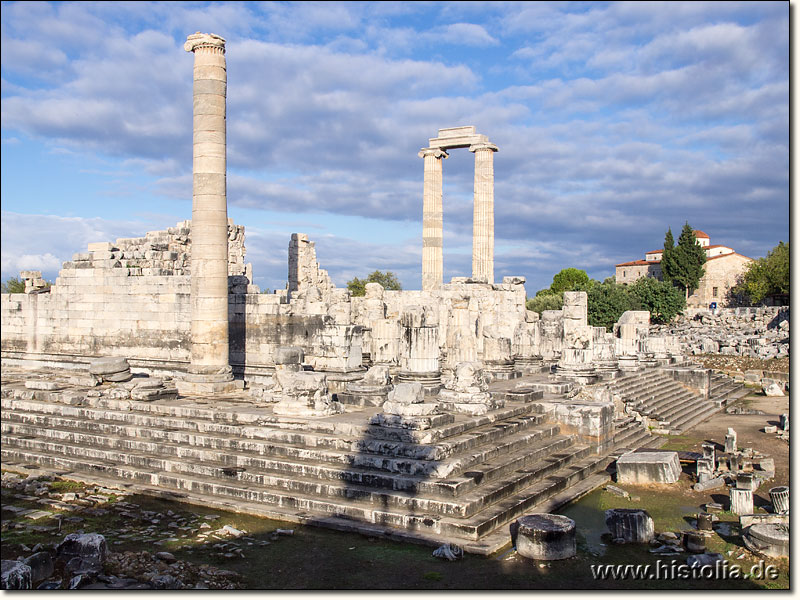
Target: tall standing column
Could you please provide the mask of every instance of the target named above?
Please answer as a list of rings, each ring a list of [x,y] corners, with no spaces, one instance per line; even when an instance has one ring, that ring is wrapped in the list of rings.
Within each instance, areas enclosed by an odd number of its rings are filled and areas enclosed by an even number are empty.
[[[228,231],[226,192],[226,89],[227,83],[224,39],[214,34],[198,33],[189,35],[183,49],[194,54],[193,117],[193,186],[191,272],[191,362],[185,379],[179,387],[181,393],[209,393],[230,391],[234,388],[231,368],[229,364],[228,313]]]
[[[418,153],[419,157],[424,158],[423,215],[422,285],[422,290],[431,290],[441,288],[443,280],[443,218],[442,195],[443,186],[442,169],[442,159],[448,156],[446,152],[437,148],[424,148]]]
[[[490,283],[494,283],[494,183],[493,154],[499,149],[495,145],[488,143],[471,145],[469,150],[475,154],[474,187],[473,255],[473,262],[472,275],[474,279],[483,279]]]

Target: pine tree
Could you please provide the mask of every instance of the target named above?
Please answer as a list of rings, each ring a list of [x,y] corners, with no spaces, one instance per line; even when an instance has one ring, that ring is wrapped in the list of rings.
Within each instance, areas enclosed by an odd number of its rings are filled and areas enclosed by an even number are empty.
[[[665,238],[661,262],[662,275],[665,282],[671,282],[671,277],[667,274],[673,272],[674,256],[674,238],[670,228],[668,228]]]
[[[705,250],[698,244],[691,226],[686,222],[679,237],[677,245],[670,253],[670,259],[667,264],[662,264],[665,278],[674,283],[684,288],[687,301],[689,296],[689,291],[697,288],[704,273],[704,264],[706,260]]]

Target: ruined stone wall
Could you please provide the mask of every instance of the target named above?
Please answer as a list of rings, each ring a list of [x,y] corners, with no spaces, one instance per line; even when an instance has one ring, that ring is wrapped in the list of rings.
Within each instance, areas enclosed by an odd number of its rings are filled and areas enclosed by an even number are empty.
[[[651,327],[650,333],[655,335],[666,334],[678,336],[685,355],[710,354],[717,354],[742,356],[765,359],[772,358],[781,358],[789,356],[789,306],[782,307],[759,307],[720,309],[716,311],[698,311],[690,317],[678,317],[670,324]]]
[[[59,357],[113,355],[153,362],[163,361],[167,366],[188,362],[191,311],[190,292],[191,221],[184,221],[164,231],[150,232],[143,237],[118,239],[115,243],[91,243],[87,252],[74,255],[73,260],[65,262],[50,293],[2,294],[2,348],[4,357],[34,358],[48,354],[53,361]],[[244,228],[229,221],[229,334],[231,363],[237,365],[272,366],[278,346],[297,345],[305,350],[307,362],[318,368],[342,371],[360,365],[361,355],[360,328],[350,325],[347,292],[343,290],[325,289],[332,302],[324,302],[313,294],[303,294],[289,303],[285,293],[260,294],[258,287],[250,284],[251,265],[245,265]],[[320,282],[330,282],[323,270]]]

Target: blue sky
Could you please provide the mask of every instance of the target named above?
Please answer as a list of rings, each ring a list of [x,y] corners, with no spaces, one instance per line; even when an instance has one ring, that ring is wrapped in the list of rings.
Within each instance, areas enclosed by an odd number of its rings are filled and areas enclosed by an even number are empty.
[[[667,227],[677,234],[685,221],[746,256],[760,257],[789,235],[789,4],[784,2],[490,2],[285,3],[3,2],[0,28],[2,60],[2,279],[36,268],[54,280],[61,263],[89,244],[166,228],[191,216],[192,56],[181,48],[188,33],[213,32],[227,39],[228,95],[228,215],[246,228],[247,261],[253,263],[256,284],[268,289],[285,288],[290,233],[305,232],[317,243],[318,258],[339,286],[376,269],[395,271],[406,289],[419,289],[421,277],[422,160],[416,154],[440,128],[472,124],[500,148],[495,157],[495,275],[526,275],[529,296],[549,284],[557,270],[574,266],[601,280],[613,274],[615,265],[660,247]],[[471,274],[473,154],[457,149],[444,163],[445,278]]]

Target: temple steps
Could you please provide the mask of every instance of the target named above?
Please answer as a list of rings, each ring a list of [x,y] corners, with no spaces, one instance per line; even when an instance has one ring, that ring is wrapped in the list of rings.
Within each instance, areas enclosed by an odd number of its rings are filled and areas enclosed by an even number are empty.
[[[146,436],[123,437],[83,431],[78,427],[67,428],[61,420],[57,429],[43,428],[37,425],[7,421],[2,423],[3,439],[13,446],[33,448],[36,442],[43,440],[64,445],[71,444],[65,451],[80,452],[80,448],[87,448],[87,453],[102,460],[108,459],[97,449],[117,455],[126,453],[163,458],[170,461],[188,461],[192,464],[213,464],[217,475],[223,474],[226,469],[235,468],[257,469],[265,473],[288,476],[297,476],[385,488],[390,490],[422,492],[445,496],[458,497],[475,488],[479,482],[495,480],[515,470],[525,468],[571,446],[573,441],[571,436],[558,435],[558,426],[549,424],[515,439],[523,445],[507,443],[508,452],[498,458],[493,452],[480,452],[464,458],[459,464],[459,472],[471,467],[467,473],[458,474],[455,470],[446,480],[432,479],[424,472],[401,474],[381,472],[375,469],[374,460],[365,460],[359,464],[360,455],[346,454],[338,455],[338,465],[327,456],[303,448],[292,458],[267,456],[259,452],[257,448],[230,450],[189,444],[148,440]],[[155,468],[168,469],[156,463]],[[326,463],[319,458],[329,458]]]
[[[719,410],[720,403],[704,399],[657,369],[618,379],[614,386],[615,392],[621,395],[624,401],[638,412],[660,423],[660,429],[665,429],[674,434],[679,433],[705,420]]]
[[[561,434],[559,426],[532,412],[534,403],[508,400],[506,406],[482,416],[454,415],[452,421],[419,433],[430,433],[430,441],[415,444],[372,438],[368,419],[376,410],[340,415],[335,419],[282,419],[252,405],[209,407],[187,405],[181,401],[150,403],[86,397],[74,406],[68,395],[49,395],[13,389],[2,400],[2,460],[5,468],[39,466],[71,478],[106,479],[132,489],[159,490],[211,505],[260,506],[255,514],[346,529],[381,532],[388,537],[433,543],[447,541],[473,545],[473,551],[488,553],[500,547],[479,540],[536,506],[555,502],[554,498],[569,497],[570,486],[603,472],[609,459],[593,454],[591,447],[576,443],[575,436]],[[494,536],[499,543],[507,535]]]
[[[341,466],[354,466],[410,475],[437,476],[452,476],[465,469],[520,449],[527,449],[539,440],[558,432],[557,425],[543,424],[544,416],[537,414],[520,414],[521,410],[530,411],[530,406],[498,411],[501,417],[512,417],[499,422],[486,417],[467,419],[456,428],[449,425],[440,428],[456,434],[434,445],[418,445],[356,437],[352,431],[345,437],[280,429],[277,425],[258,427],[243,427],[197,420],[183,422],[168,418],[129,412],[58,405],[43,402],[3,399],[4,428],[14,423],[27,424],[39,430],[48,429],[71,432],[76,440],[81,430],[89,429],[82,437],[90,443],[100,433],[134,440],[133,444],[150,443],[152,448],[166,444],[222,450],[229,452],[251,452],[286,460],[311,460]],[[60,408],[70,416],[58,415]],[[474,427],[465,431],[466,423]]]

